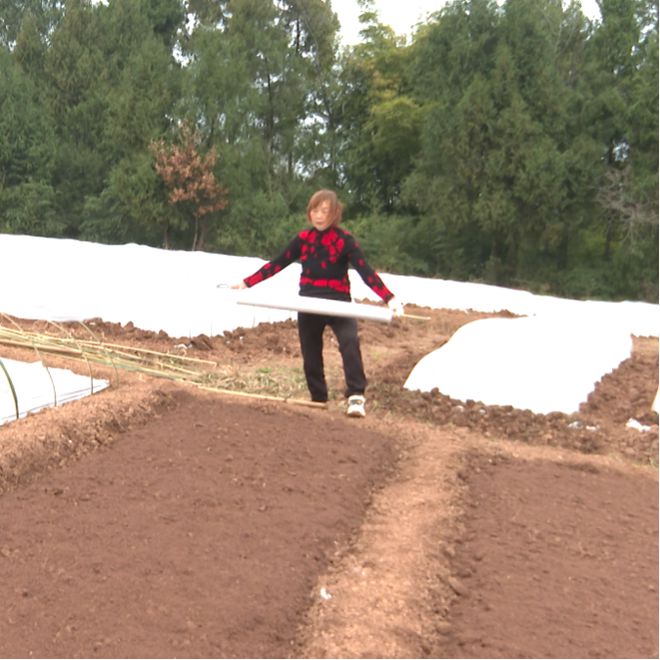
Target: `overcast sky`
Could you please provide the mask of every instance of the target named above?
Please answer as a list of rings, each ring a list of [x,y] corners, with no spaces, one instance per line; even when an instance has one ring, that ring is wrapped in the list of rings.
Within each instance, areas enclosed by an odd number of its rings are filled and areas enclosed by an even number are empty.
[[[438,11],[446,4],[448,0],[375,0],[374,5],[379,14],[380,21],[390,26],[396,34],[409,36],[414,30],[415,25],[426,20],[429,14]],[[347,45],[353,45],[359,41],[359,15],[360,11],[357,0],[331,0],[332,7],[339,19],[341,26],[342,44]],[[588,17],[593,19],[599,17],[596,0],[582,0],[583,10]]]

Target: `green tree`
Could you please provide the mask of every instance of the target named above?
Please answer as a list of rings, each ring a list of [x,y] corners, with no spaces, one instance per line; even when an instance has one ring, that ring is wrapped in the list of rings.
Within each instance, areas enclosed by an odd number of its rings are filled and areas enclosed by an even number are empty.
[[[52,183],[56,142],[53,125],[42,111],[37,91],[31,81],[12,60],[10,53],[0,48],[0,231],[42,235],[61,235],[62,226],[56,214],[55,195]]]
[[[645,66],[647,49],[653,49],[654,23],[642,9],[650,3],[622,0],[610,3],[609,37],[601,31],[606,23],[590,25],[575,2],[565,7],[559,0],[509,0],[500,7],[486,0],[460,0],[448,6],[420,31],[412,47],[411,76],[414,97],[424,116],[420,154],[405,184],[405,199],[419,209],[420,250],[442,274],[541,288],[549,287],[574,295],[612,295],[623,290],[607,276],[603,255],[593,251],[593,245],[612,245],[621,238],[610,229],[615,226],[612,201],[604,216],[598,192],[614,148],[621,149],[624,137],[644,133],[644,164],[618,184],[634,189],[636,181],[653,181],[657,168],[657,122],[649,119],[657,109],[657,65]],[[652,208],[657,195],[651,204],[633,203],[632,189],[625,192],[626,209]],[[630,119],[633,107],[641,120],[636,129]],[[654,172],[647,180],[636,172]]]
[[[83,216],[82,211],[86,195],[101,193],[106,169],[103,154],[99,148],[105,119],[106,101],[104,82],[106,60],[100,46],[104,38],[98,18],[99,7],[94,8],[83,0],[69,0],[63,17],[52,34],[44,65],[46,84],[46,107],[57,129],[59,145],[56,157],[54,183],[61,203],[58,212],[66,226],[67,235],[76,237]]]
[[[104,230],[116,225],[116,218],[102,216],[103,210],[111,214],[119,201],[126,203],[124,192],[113,187],[123,176],[113,176],[114,167],[126,172],[127,163],[140,163],[140,151],[147,155],[149,142],[166,133],[174,104],[179,95],[180,69],[174,58],[171,45],[178,31],[175,21],[184,19],[181,2],[173,0],[114,0],[106,5],[92,5],[85,0],[68,0],[65,14],[52,35],[45,59],[46,108],[54,119],[61,145],[58,152],[55,183],[61,203],[60,214],[67,224],[69,235],[104,237]],[[111,235],[128,235],[113,228]],[[88,216],[90,207],[95,209],[94,215]]]
[[[272,235],[275,223],[285,222],[294,207],[299,209],[304,195],[302,181],[327,165],[327,142],[323,141],[327,97],[323,97],[334,61],[334,42],[338,23],[326,3],[319,0],[276,2],[237,0],[231,4],[231,12],[220,2],[213,11],[203,5],[195,18],[195,28],[184,44],[184,55],[188,60],[185,96],[180,115],[192,119],[204,138],[207,147],[216,146],[219,158],[218,175],[231,192],[231,202],[223,223],[223,236],[210,237],[216,246],[232,250],[251,249],[261,252]]]
[[[23,21],[29,16],[34,20],[40,35],[44,38],[51,34],[63,14],[63,0],[0,0],[0,45],[12,49],[16,43]]]
[[[436,15],[434,21],[419,31],[411,50],[409,78],[412,82],[412,96],[422,109],[421,146],[414,168],[404,185],[404,199],[421,213],[418,229],[420,252],[435,272],[454,277],[478,277],[489,259],[503,259],[496,253],[505,249],[506,239],[498,228],[504,222],[512,202],[507,195],[501,195],[501,185],[486,179],[487,160],[496,146],[496,124],[498,113],[512,100],[515,87],[513,63],[504,49],[496,57],[500,11],[494,2],[476,0],[472,2],[454,2]],[[500,98],[494,97],[491,78],[497,62],[499,83],[504,86],[499,92]]]
[[[381,23],[370,1],[361,0],[362,43],[356,46],[344,57],[342,69],[341,126],[346,138],[341,152],[345,179],[353,204],[358,211],[382,211],[390,213],[401,208],[401,182],[410,174],[414,158],[419,150],[419,137],[421,121],[421,111],[415,100],[409,95],[406,74],[408,52],[403,38],[397,37],[391,28]]]
[[[585,127],[600,144],[602,154],[599,183],[596,190],[596,213],[597,229],[604,238],[600,243],[603,255],[616,286],[637,280],[637,287],[646,296],[657,297],[658,231],[657,223],[658,189],[658,4],[647,0],[603,0],[599,4],[602,20],[596,25],[587,51],[590,67],[583,83],[592,100],[588,107],[590,126]]]
[[[43,73],[45,57],[47,47],[44,37],[40,31],[40,26],[38,20],[32,12],[27,12],[22,20],[13,53],[15,62],[20,65],[23,71],[32,78],[35,83],[43,83]]]
[[[80,227],[80,239],[119,244],[129,242],[135,242],[151,245],[163,245],[163,237],[166,232],[169,237],[173,233],[185,234],[186,226],[182,218],[167,202],[162,183],[154,168],[152,154],[147,151],[136,151],[116,163],[109,174],[108,184],[101,194],[86,197],[84,207],[84,218]]]

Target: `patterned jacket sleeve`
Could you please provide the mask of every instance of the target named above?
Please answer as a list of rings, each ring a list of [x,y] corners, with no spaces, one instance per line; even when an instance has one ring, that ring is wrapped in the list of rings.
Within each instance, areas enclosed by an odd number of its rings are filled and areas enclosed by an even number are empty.
[[[353,236],[348,236],[347,249],[349,262],[359,274],[363,280],[384,302],[387,302],[395,296],[386,286],[379,275],[372,269],[366,261],[365,257],[358,243]]]
[[[272,260],[267,263],[254,273],[243,280],[247,287],[251,287],[271,277],[279,272],[295,261],[300,258],[301,248],[301,242],[298,234],[289,244],[282,253]]]

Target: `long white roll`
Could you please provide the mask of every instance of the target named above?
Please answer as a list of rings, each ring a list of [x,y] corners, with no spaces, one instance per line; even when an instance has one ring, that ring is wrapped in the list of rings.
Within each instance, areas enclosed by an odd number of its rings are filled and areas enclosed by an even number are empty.
[[[320,298],[300,296],[280,297],[276,299],[268,299],[250,293],[237,295],[236,304],[302,312],[307,313],[378,321],[388,323],[392,321],[393,313],[390,308],[351,302],[346,302]]]

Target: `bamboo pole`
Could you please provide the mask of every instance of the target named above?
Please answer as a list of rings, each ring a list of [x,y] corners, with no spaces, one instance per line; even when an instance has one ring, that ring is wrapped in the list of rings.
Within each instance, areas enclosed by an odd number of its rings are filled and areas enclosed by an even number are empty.
[[[324,403],[305,400],[292,398],[280,397],[269,395],[232,390],[201,385],[197,384],[198,388],[203,390],[226,395],[243,397],[248,398],[286,403],[305,406],[320,409],[327,409],[327,405]]]
[[[50,381],[53,394],[54,404],[56,407],[57,403],[57,393],[54,380],[51,373],[49,368],[44,361],[41,356],[39,351],[36,346],[33,346],[38,359],[41,363],[46,371],[48,377]],[[21,331],[23,330],[18,323],[13,319],[2,312],[2,316],[7,319]]]
[[[73,344],[83,347],[97,348],[108,354],[107,348],[117,348],[117,351],[109,351],[113,354],[121,354],[133,358],[143,360],[147,359],[147,356],[153,356],[162,360],[166,360],[174,362],[187,362],[203,364],[207,364],[214,367],[219,366],[216,361],[202,359],[151,350],[138,347],[133,347],[119,344],[105,343],[100,341],[80,340],[75,338],[67,339],[46,334],[32,333],[25,331],[17,332],[13,332],[5,327],[0,325],[0,335],[5,334],[9,334],[23,338],[28,338],[37,339],[51,343],[56,343],[66,345]]]
[[[9,346],[27,348],[33,348],[37,353],[39,349],[52,353],[68,355],[83,356],[83,352],[78,349],[69,348],[65,347],[49,346],[45,344],[35,344],[31,342],[21,342],[20,340],[4,339],[0,339],[0,344]],[[41,359],[39,355],[37,356]]]
[[[14,387],[13,382],[3,362],[0,358],[0,367],[4,373],[7,379],[13,399],[14,403],[16,418],[17,420],[20,417],[18,400],[16,391]]]
[[[143,362],[151,358],[160,360],[157,364],[180,371],[195,374],[200,372],[184,367],[181,363],[191,363],[206,364],[217,367],[217,361],[205,360],[145,349],[115,344],[105,344],[99,341],[79,340],[74,338],[64,339],[52,335],[26,332],[27,331],[15,332],[0,325],[0,337],[5,336],[16,338],[17,345],[25,345],[27,340],[43,350],[50,350],[56,353],[55,346],[61,346],[63,354],[72,343],[77,346],[80,353],[84,355],[97,350],[108,356],[110,362],[116,357]],[[115,347],[119,350],[108,350],[109,347]]]
[[[136,352],[159,356],[164,356],[178,360],[207,364],[217,367],[218,363],[215,361],[170,353],[166,353],[138,347],[130,347],[123,345],[104,342],[104,345],[111,348],[119,348]]]
[[[76,359],[103,365],[127,370],[143,372],[158,377],[164,377],[176,380],[198,380],[204,376],[204,372],[190,369],[179,364],[160,362],[155,363],[150,359],[145,363],[144,359],[123,351],[107,351],[101,344],[93,343],[80,347],[72,347],[69,342],[64,342],[59,338],[43,335],[7,331],[0,326],[0,345],[5,345],[22,348],[31,348],[46,353],[60,355],[69,359]]]
[[[63,326],[54,321],[49,321],[47,322],[53,325],[61,332],[65,333],[70,340],[75,341],[75,339],[71,333]],[[90,393],[93,394],[94,392],[94,378],[92,369],[91,365],[87,359],[85,358],[86,365],[88,370],[90,381]]]
[[[96,336],[90,328],[82,321],[77,321],[94,339],[98,341]],[[117,385],[119,382],[119,373],[113,360],[109,355],[110,360],[112,364],[115,375]],[[105,348],[101,349],[105,352]]]

